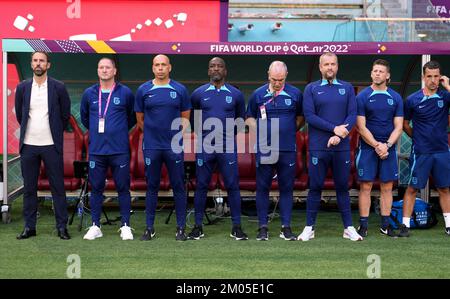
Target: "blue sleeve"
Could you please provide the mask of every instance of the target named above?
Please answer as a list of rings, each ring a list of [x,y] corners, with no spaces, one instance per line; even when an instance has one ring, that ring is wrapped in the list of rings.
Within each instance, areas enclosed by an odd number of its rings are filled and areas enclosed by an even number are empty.
[[[137,112],[144,112],[144,103],[143,94],[143,90],[142,86],[140,87],[139,87],[136,93],[135,101],[134,106],[134,111]]]
[[[90,108],[89,107],[89,103],[88,90],[85,90],[82,96],[82,98],[80,106],[80,118],[81,122],[86,129],[89,130],[89,112]]]
[[[243,94],[239,92],[238,94],[237,101],[236,105],[235,118],[240,118],[245,119],[245,100]]]
[[[412,111],[413,113],[411,105],[410,101],[411,102],[409,98],[408,97],[404,106],[404,119],[406,120],[410,120],[412,116]]]
[[[403,101],[401,97],[398,94],[396,97],[397,105],[395,115],[395,117],[403,117],[404,115]]]
[[[200,96],[199,98],[198,93],[196,89],[191,95],[191,104],[193,108],[193,109],[197,110],[200,109],[200,102],[199,104]]]
[[[347,90],[348,88],[349,93],[348,94],[347,117],[345,120],[344,124],[348,124],[347,129],[350,133],[351,130],[354,126],[356,122],[357,105],[353,86],[349,84]]]
[[[127,90],[127,105],[128,125],[128,129],[131,129],[136,123],[136,116],[134,112],[134,105],[135,99],[133,93],[130,91],[132,90]]]
[[[181,106],[181,110],[182,112],[193,109],[192,108],[192,107],[189,95],[187,88],[183,87],[180,91],[182,96]]]
[[[300,92],[299,91],[298,96],[296,110],[296,115],[299,116],[303,116],[303,94]]]
[[[257,110],[258,108],[256,102],[256,94],[254,91],[249,100],[246,112],[246,118],[247,118],[251,117],[256,119],[258,117]]]
[[[305,90],[303,98],[303,112],[305,116],[306,122],[310,125],[318,129],[325,131],[333,132],[335,125],[323,119],[316,115],[316,113],[314,103],[313,96],[310,85],[308,85]]]
[[[356,98],[357,104],[357,115],[360,116],[365,116],[365,107],[364,100],[365,98],[362,92],[358,94]]]

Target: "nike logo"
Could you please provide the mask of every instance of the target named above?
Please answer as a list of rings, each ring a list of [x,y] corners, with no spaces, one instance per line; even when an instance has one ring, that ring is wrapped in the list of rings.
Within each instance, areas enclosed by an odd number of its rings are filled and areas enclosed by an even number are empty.
[[[209,97],[207,98],[203,98],[203,101],[207,101],[211,98]]]
[[[396,172],[395,176],[397,177],[398,175]]]
[[[120,168],[124,168],[127,164],[123,164],[125,165],[120,165]]]
[[[96,104],[98,103],[98,101],[94,101],[91,103]]]
[[[319,95],[325,93],[323,91],[319,91],[318,94]]]
[[[422,108],[426,106],[424,105],[419,105],[418,108],[421,109]]]
[[[369,100],[369,102],[375,102],[377,100]]]
[[[351,163],[350,162],[350,160],[344,162],[347,164]]]
[[[291,167],[295,165],[295,161],[294,163],[290,163],[289,166]]]
[[[231,165],[237,162],[235,161],[231,161],[227,163],[230,165]]]
[[[383,234],[387,234],[388,233],[387,229],[384,229],[380,228],[380,232]]]
[[[176,160],[176,164],[180,163],[182,161],[180,160]]]
[[[154,95],[149,95],[148,98],[154,97],[156,95],[152,94]]]

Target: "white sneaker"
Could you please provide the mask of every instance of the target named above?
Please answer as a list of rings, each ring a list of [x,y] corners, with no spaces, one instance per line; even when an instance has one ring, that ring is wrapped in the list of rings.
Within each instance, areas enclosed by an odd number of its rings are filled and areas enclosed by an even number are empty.
[[[93,240],[97,238],[99,238],[103,236],[101,229],[97,226],[96,225],[92,225],[88,230],[88,232],[84,235],[83,239],[88,240]]]
[[[360,235],[358,233],[354,227],[352,226],[350,226],[345,229],[344,228],[343,238],[348,239],[349,239],[352,241],[362,241],[363,239],[364,238]]]
[[[297,240],[305,241],[309,241],[309,240],[314,238],[315,237],[313,228],[311,227],[313,226],[305,226],[304,230],[302,232],[297,238]]]
[[[120,238],[121,236],[122,240],[133,240],[133,235],[130,227],[125,224],[119,229],[121,233],[120,234]]]

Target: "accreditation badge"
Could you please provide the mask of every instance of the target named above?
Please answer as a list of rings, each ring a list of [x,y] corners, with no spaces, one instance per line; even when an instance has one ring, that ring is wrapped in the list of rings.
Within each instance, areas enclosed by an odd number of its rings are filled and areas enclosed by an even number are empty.
[[[103,118],[99,118],[98,133],[104,133],[105,131],[105,119]]]
[[[266,120],[267,118],[266,110],[265,105],[262,105],[258,108],[260,108],[261,118],[262,120]]]

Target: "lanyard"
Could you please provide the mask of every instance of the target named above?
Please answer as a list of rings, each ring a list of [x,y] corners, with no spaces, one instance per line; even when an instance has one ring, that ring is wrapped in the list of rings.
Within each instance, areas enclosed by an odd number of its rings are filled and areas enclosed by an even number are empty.
[[[283,91],[284,87],[284,84],[281,89],[277,92],[276,91],[272,93],[272,97],[263,104],[265,106],[275,100],[276,97]],[[267,91],[270,93],[270,92],[269,88]]]
[[[110,101],[110,99],[115,87],[115,83],[114,83],[108,96],[106,106],[102,117],[101,110],[102,103],[101,90],[101,85],[99,84],[98,102],[99,109],[98,116],[99,114],[99,119],[104,118],[108,109]]]

